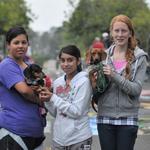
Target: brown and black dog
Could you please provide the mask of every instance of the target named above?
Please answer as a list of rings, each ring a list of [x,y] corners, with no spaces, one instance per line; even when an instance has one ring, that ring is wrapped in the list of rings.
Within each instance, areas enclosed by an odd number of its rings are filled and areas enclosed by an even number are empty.
[[[96,64],[106,59],[107,54],[106,54],[104,46],[102,42],[94,42],[93,44],[89,49],[86,54],[86,61],[88,65],[91,65]]]
[[[97,70],[101,68],[101,71],[103,71],[102,67],[101,67],[104,61],[108,61],[106,60],[107,58],[107,54],[103,48],[99,47],[91,47],[91,50],[90,48],[87,55],[85,56],[89,57],[85,59],[89,59],[89,65],[88,69],[90,81],[93,89],[93,92],[94,94],[97,84],[96,86],[97,82],[98,74],[100,70]],[[92,106],[95,111],[97,112],[96,107],[95,109],[95,104],[97,104],[97,98],[98,98],[96,94],[96,96],[93,94],[92,102]]]
[[[95,65],[102,61],[106,60],[107,55],[105,51],[103,49],[93,48],[92,48],[90,52],[90,62],[91,66],[93,64],[95,64]]]

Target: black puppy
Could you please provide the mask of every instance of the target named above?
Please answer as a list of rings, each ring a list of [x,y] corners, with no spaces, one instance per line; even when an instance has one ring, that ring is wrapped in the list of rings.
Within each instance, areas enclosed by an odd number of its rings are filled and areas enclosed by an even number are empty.
[[[29,65],[24,71],[24,75],[26,80],[26,82],[29,86],[33,85],[34,86],[44,86],[44,78],[46,77],[44,73],[43,74],[42,69],[39,65],[35,64],[33,64]]]
[[[25,69],[23,73],[24,73],[26,83],[28,84],[26,85],[33,86],[44,86],[45,84],[45,79],[46,75],[43,73],[42,69],[39,65],[35,64],[32,64],[30,65]],[[46,121],[47,109],[46,109],[44,104],[42,101],[39,105],[39,109],[40,113],[43,118],[43,123],[45,127],[46,125]]]

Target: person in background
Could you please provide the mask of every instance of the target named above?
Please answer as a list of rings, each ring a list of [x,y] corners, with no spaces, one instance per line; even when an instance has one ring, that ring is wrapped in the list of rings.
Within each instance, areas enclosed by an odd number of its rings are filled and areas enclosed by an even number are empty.
[[[137,137],[138,125],[138,113],[140,104],[139,99],[146,70],[147,64],[147,54],[141,49],[137,45],[134,29],[130,18],[125,15],[116,15],[112,20],[110,26],[110,33],[113,40],[113,44],[110,48],[106,50],[108,57],[107,63],[103,67],[104,74],[108,76],[111,82],[107,90],[99,96],[98,103],[97,125],[99,138],[101,147],[102,150],[133,150],[135,142]]]
[[[95,37],[94,41],[93,41],[91,46],[94,48],[94,47],[97,48],[105,49],[104,43],[103,42],[99,37]]]
[[[40,96],[41,100],[46,101],[46,105],[48,110],[55,118],[53,129],[53,141],[52,150],[62,150],[66,149],[73,150],[91,150],[92,138],[92,134],[89,123],[89,119],[88,114],[90,106],[91,100],[92,91],[89,79],[88,78],[88,74],[82,70],[81,65],[81,59],[80,50],[74,45],[69,45],[62,48],[59,54],[60,65],[65,74],[58,78],[53,82],[53,94],[49,90],[43,89]]]
[[[104,44],[105,48],[106,49],[110,47],[111,43],[111,41],[109,33],[105,32],[102,34],[102,40]]]
[[[1,149],[6,150],[6,149],[13,150],[42,150],[42,143],[44,139],[44,128],[45,124],[43,122],[43,118],[39,110],[39,104],[40,102],[38,97],[28,85],[26,84],[25,79],[23,72],[27,65],[24,61],[24,57],[27,51],[29,44],[28,36],[26,32],[23,27],[16,27],[10,28],[6,35],[6,44],[8,51],[8,55],[0,64],[0,145]]]

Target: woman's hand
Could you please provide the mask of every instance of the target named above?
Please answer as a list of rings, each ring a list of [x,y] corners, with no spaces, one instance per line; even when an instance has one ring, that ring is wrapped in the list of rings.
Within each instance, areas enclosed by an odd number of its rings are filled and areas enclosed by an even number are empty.
[[[53,93],[51,92],[50,91],[47,87],[42,87],[38,89],[39,97],[40,100],[43,101],[50,101],[51,97]]]
[[[109,77],[113,76],[113,72],[112,68],[108,65],[104,65],[103,68],[104,74],[109,76]]]

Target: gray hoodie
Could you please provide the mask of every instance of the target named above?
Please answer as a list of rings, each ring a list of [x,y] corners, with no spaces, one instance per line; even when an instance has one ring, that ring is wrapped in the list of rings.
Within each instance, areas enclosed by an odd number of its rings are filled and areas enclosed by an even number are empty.
[[[49,102],[46,103],[47,108],[51,115],[55,116],[55,120],[53,128],[53,140],[59,144],[63,146],[68,146],[85,140],[91,137],[92,135],[91,129],[90,129],[88,113],[89,111],[91,100],[92,91],[89,79],[88,80],[88,75],[85,71],[81,71],[72,78],[70,85],[70,90],[66,90],[66,83],[64,75],[55,80],[53,84],[53,93],[54,93]]]
[[[139,104],[139,98],[142,88],[142,84],[144,79],[147,66],[147,54],[141,49],[137,47],[136,47],[134,52],[135,58],[132,62],[131,65],[131,80],[126,79],[122,74],[123,74],[125,70],[124,69],[121,73],[117,73],[114,69],[114,74],[112,78],[111,79],[111,83],[109,87],[106,92],[102,94],[99,98],[98,105],[98,116],[105,116],[118,118],[121,117],[138,116]],[[111,57],[113,54],[113,49],[114,47],[111,48],[107,50],[109,56]],[[108,62],[114,68],[110,58],[108,56]]]

